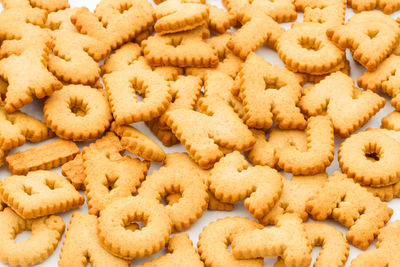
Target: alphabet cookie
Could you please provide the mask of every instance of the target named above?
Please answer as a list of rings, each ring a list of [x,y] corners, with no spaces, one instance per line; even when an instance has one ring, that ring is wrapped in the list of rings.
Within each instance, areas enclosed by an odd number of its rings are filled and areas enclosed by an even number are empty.
[[[336,267],[343,267],[346,263],[350,248],[346,240],[343,236],[343,234],[334,227],[323,223],[311,223],[305,225],[305,231],[309,242],[312,247],[316,246],[320,246],[322,247],[321,251],[316,260],[314,264],[315,267],[329,266]],[[280,257],[276,263],[275,263],[274,267],[283,267],[287,266]]]
[[[351,136],[341,144],[338,155],[338,159],[340,167],[347,176],[352,178],[360,184],[375,187],[381,187],[391,185],[400,181],[400,168],[397,167],[400,160],[400,143],[382,130],[377,129],[358,133]]]
[[[5,263],[12,266],[29,266],[38,264],[44,261],[53,253],[62,237],[62,233],[64,232],[65,224],[61,217],[52,215],[53,216],[47,216],[32,220],[26,220],[20,217],[9,208],[5,208],[0,214],[0,260]],[[21,242],[16,242],[15,237],[24,230],[31,231],[31,235],[28,240]]]
[[[228,248],[228,246],[232,241],[233,237],[237,234],[257,229],[262,229],[263,226],[248,218],[236,217],[226,217],[217,220],[204,227],[199,236],[199,240],[197,244],[199,253],[201,258],[205,264],[206,267],[214,267],[228,265],[234,267],[259,267],[263,266],[263,258],[251,259],[239,259],[235,258]]]
[[[342,49],[348,48],[352,51],[354,59],[370,71],[375,70],[382,61],[397,47],[400,36],[400,28],[397,22],[391,18],[391,17],[380,12],[372,11],[367,11],[355,15],[349,19],[346,25],[342,25],[329,28],[326,32],[328,38]]]
[[[204,265],[196,251],[193,247],[192,241],[190,239],[188,233],[184,233],[178,234],[170,238],[167,248],[169,253],[165,255],[144,264],[140,267],[146,267],[169,266],[184,266],[203,267]]]
[[[108,133],[105,138],[110,140],[102,144],[92,144],[88,147],[84,148],[82,152],[84,171],[86,177],[84,181],[87,199],[87,203],[89,208],[89,213],[97,215],[109,204],[118,199],[129,196],[135,193],[137,188],[144,179],[149,167],[149,163],[140,161],[139,159],[128,156],[121,156],[120,151],[124,150],[120,144],[118,138],[112,133]]]
[[[345,20],[346,0],[295,0],[295,4],[297,11],[303,12],[304,22],[311,22],[320,23],[327,26],[335,26],[344,24]]]
[[[168,0],[159,4],[154,10],[154,15],[157,20],[154,26],[155,31],[161,34],[165,34],[186,31],[192,30],[197,27],[205,24],[208,19],[209,13],[208,7],[206,5],[199,3],[187,2],[183,0]]]
[[[326,31],[326,27],[318,23],[306,22],[297,24],[289,30],[284,33],[277,43],[277,49],[279,57],[285,64],[288,69],[294,72],[308,73],[310,74],[319,75],[329,73],[339,64],[343,61],[345,55],[344,51],[340,50],[336,45],[329,41],[325,33]]]
[[[378,232],[389,220],[394,211],[378,198],[373,195],[345,175],[339,172],[334,172],[325,185],[313,195],[310,198],[307,202],[306,207],[307,212],[316,220],[324,220],[330,217],[347,227],[349,230],[346,235],[347,240],[355,246],[361,249],[366,249],[371,244]]]
[[[0,188],[0,193],[2,200],[20,216],[25,219],[32,219],[53,214],[67,211],[81,206],[84,202],[84,197],[67,181],[62,177],[50,171],[33,171],[35,172],[30,172],[25,176],[18,176],[16,175],[5,178],[3,184]]]
[[[103,248],[97,233],[97,229],[98,221],[96,216],[78,212],[73,212],[63,243],[58,264],[61,267],[71,267],[75,266],[82,267],[86,266],[88,262],[94,265],[100,265],[122,267],[129,267],[129,262],[112,255]]]
[[[277,217],[283,214],[288,213],[293,213],[298,215],[304,222],[308,220],[308,214],[306,210],[306,204],[307,200],[319,190],[328,180],[328,176],[326,173],[322,173],[311,176],[293,176],[291,180],[288,180],[285,178],[282,179],[284,185],[282,190],[281,197],[277,200],[275,204],[271,209],[264,217],[260,219],[260,222],[265,225],[269,225],[274,224]]]
[[[307,237],[304,226],[301,219],[297,215],[288,213],[277,217],[276,222],[276,226],[271,228],[258,229],[240,233],[234,236],[231,244],[233,255],[238,259],[254,259],[260,257],[274,257],[278,256],[282,258],[286,266],[309,266],[311,262],[311,256],[310,254],[312,249]]]
[[[145,181],[142,184],[138,192],[138,196],[148,199],[159,201],[165,196],[172,193],[180,193],[181,197],[177,202],[172,205],[165,206],[166,211],[171,220],[173,232],[180,231],[187,229],[202,216],[203,212],[207,209],[208,199],[207,187],[203,182],[203,178],[198,171],[198,166],[185,154],[174,153],[172,154],[167,154],[164,164],[158,171],[153,171],[151,175],[147,176]],[[164,207],[161,203],[160,206]]]
[[[248,153],[248,158],[253,164],[262,165],[267,165],[271,167],[278,167],[286,172],[292,173],[295,175],[310,175],[320,173],[324,171],[326,167],[330,165],[333,160],[334,154],[334,139],[333,126],[329,117],[325,116],[317,116],[308,118],[306,131],[292,130],[281,130],[277,128],[272,128],[267,142],[264,131],[252,131],[257,140],[255,145]]]
[[[387,116],[382,119],[381,128],[384,128],[389,130],[400,131],[400,112],[396,111],[390,112]]]
[[[2,0],[1,2],[4,8],[4,9],[17,8],[38,8],[43,9],[49,12],[53,12],[64,9],[68,8],[69,6],[68,0],[53,0],[49,1],[43,0],[20,0],[16,1],[10,0]]]
[[[399,71],[398,65],[400,61],[400,55],[392,54],[387,58],[373,71],[366,71],[363,75],[358,78],[357,82],[359,86],[366,90],[370,90],[375,92],[380,89],[387,94],[392,98],[391,103],[396,109],[396,110],[400,110],[400,93],[399,89],[400,83],[399,74],[398,69]]]
[[[151,255],[163,248],[169,238],[171,231],[171,222],[166,210],[155,201],[131,196],[116,200],[107,206],[101,213],[98,222],[98,235],[104,247],[112,254],[124,259],[130,260],[136,257],[142,257]],[[133,231],[125,228],[131,224],[129,223],[139,221],[146,222],[145,226],[139,230]]]
[[[281,194],[283,188],[282,177],[277,171],[267,166],[261,166],[249,167],[247,162],[244,158],[237,150],[227,155],[214,165],[208,178],[209,188],[216,198],[227,203],[234,203],[248,197],[244,202],[244,205],[256,219],[261,219],[268,213],[278,200]]]
[[[393,253],[394,249],[400,247],[399,240],[396,238],[400,232],[400,221],[397,220],[388,224],[384,228],[380,229],[378,235],[378,239],[375,250],[368,251],[364,253],[359,255],[354,259],[352,261],[350,267],[372,266],[386,265],[388,266],[397,264],[400,260],[398,253]]]
[[[25,8],[27,9],[12,8],[1,11],[0,18],[0,33],[5,39],[0,50],[2,57],[0,61],[0,77],[4,79],[8,84],[7,92],[5,96],[4,107],[7,112],[11,113],[32,102],[34,96],[38,98],[43,98],[50,95],[55,91],[60,89],[63,85],[47,70],[47,61],[50,51],[50,47],[52,39],[51,35],[47,30],[40,28],[44,23],[47,13],[39,9]]]
[[[273,123],[272,118],[274,118],[279,127],[283,129],[294,128],[304,129],[306,125],[304,117],[297,105],[301,97],[301,87],[299,81],[295,75],[286,69],[278,66],[273,66],[255,53],[251,53],[242,66],[240,73],[240,88],[239,97],[242,101],[245,114],[244,119],[248,126],[254,128],[269,129]]]
[[[381,10],[386,14],[390,14],[400,9],[400,1],[398,0],[348,0],[347,3],[355,12],[360,12],[368,10],[376,9],[380,9]]]
[[[214,67],[218,65],[218,58],[215,52],[210,45],[203,41],[204,38],[208,38],[210,32],[204,26],[200,26],[190,31],[181,32],[165,35],[156,34],[143,41],[141,45],[147,62],[152,66],[164,66],[187,67]]]
[[[22,152],[18,152],[14,154],[8,155],[6,158],[6,163],[9,169],[13,174],[22,175],[26,174],[30,171],[51,169],[62,165],[66,162],[73,159],[80,151],[76,144],[74,142],[61,139],[52,142],[28,149]]]
[[[265,43],[274,49],[278,40],[284,32],[285,30],[279,26],[279,24],[273,20],[270,16],[266,15],[263,11],[253,7],[247,6],[241,9],[237,15],[237,19],[243,26],[233,35],[228,43],[228,46],[234,54],[245,60],[248,55],[256,50]]]
[[[335,72],[327,77],[319,83],[311,87],[304,91],[304,95],[300,101],[300,106],[303,112],[310,116],[314,116],[325,113],[332,119],[335,135],[342,138],[348,137],[353,132],[361,127],[385,105],[385,99],[370,91],[359,91],[354,85],[354,81],[348,76],[341,72]],[[347,106],[345,110],[341,107]]]
[[[110,108],[106,98],[102,92],[89,86],[79,85],[67,85],[47,99],[43,108],[44,117],[46,121],[47,126],[60,137],[66,139],[70,139],[74,141],[82,141],[91,140],[103,134],[109,126],[112,118]]]
[[[184,109],[179,109],[173,110],[167,113],[167,124],[180,141],[184,144],[192,158],[204,169],[210,168],[224,155],[222,148],[233,150],[245,151],[251,148],[254,144],[255,140],[247,126],[243,122],[236,113],[226,98],[222,97],[221,94],[229,94],[233,84],[233,80],[228,75],[218,72],[211,72],[207,74],[209,76],[208,81],[205,85],[205,96],[199,99],[199,111],[195,111]],[[195,122],[203,127],[193,127],[191,123]]]

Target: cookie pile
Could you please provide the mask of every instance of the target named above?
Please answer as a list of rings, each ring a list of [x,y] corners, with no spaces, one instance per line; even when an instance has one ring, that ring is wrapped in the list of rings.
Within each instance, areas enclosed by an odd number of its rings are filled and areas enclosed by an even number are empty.
[[[31,266],[45,261],[56,249],[65,229],[65,222],[56,214],[73,210],[87,203],[88,213],[74,212],[66,232],[59,257],[59,266],[129,266],[133,258],[151,256],[166,247],[168,252],[142,266],[263,266],[265,257],[277,257],[276,266],[309,267],[313,246],[323,247],[314,266],[345,266],[349,254],[350,244],[365,251],[377,237],[376,249],[365,252],[352,260],[350,266],[395,266],[400,262],[400,221],[389,222],[394,211],[384,202],[400,196],[400,71],[400,25],[389,14],[400,9],[399,0],[282,0],[222,0],[226,10],[199,0],[159,0],[154,6],[146,0],[101,0],[93,13],[84,7],[69,8],[68,0],[1,0],[4,9],[0,14],[0,166],[5,165],[13,175],[0,181],[0,261],[12,266]],[[231,211],[241,200],[253,219],[228,216],[204,226],[195,249],[186,231],[208,210]],[[358,131],[385,105],[385,98],[376,93],[380,90],[390,96],[395,110],[382,120],[382,128]],[[153,140],[129,124],[144,122],[164,146],[184,145],[188,153],[167,153]],[[276,51],[285,67],[273,65],[254,52],[265,43]],[[43,122],[20,110],[35,98],[43,99]],[[346,49],[350,50],[354,60],[367,69],[357,80],[358,89],[349,75],[351,65],[346,57]],[[325,170],[334,161],[335,141],[341,143],[337,158],[341,169],[329,177]],[[349,229],[345,236],[333,226],[320,222],[306,223],[309,218],[319,221],[332,219]],[[20,152],[12,151],[28,142],[40,142],[58,137]],[[16,236],[23,231],[32,231],[29,240],[16,242]],[[358,12],[345,23],[346,5]],[[148,174],[151,162],[162,162],[162,167]],[[293,22],[289,31],[280,26],[282,22]],[[60,167],[65,178],[49,169]],[[296,22],[298,11],[303,13],[303,22]],[[281,172],[294,174],[290,180],[284,177]]]

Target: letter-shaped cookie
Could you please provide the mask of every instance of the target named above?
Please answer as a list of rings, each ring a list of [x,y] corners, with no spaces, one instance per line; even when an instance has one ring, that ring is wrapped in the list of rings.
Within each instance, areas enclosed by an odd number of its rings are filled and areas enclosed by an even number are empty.
[[[233,52],[226,46],[232,35],[231,33],[225,33],[220,35],[211,37],[205,41],[213,47],[213,49],[217,51],[220,63],[218,64],[216,68],[186,68],[185,71],[186,75],[192,75],[197,76],[204,80],[207,72],[211,70],[215,71],[219,71],[229,75],[234,79],[239,71],[241,66],[243,62],[240,58],[233,54]]]
[[[116,200],[107,206],[101,213],[99,218],[98,235],[104,247],[111,253],[121,258],[130,260],[136,257],[140,257],[149,256],[155,253],[164,247],[168,240],[171,233],[171,222],[166,210],[155,201],[130,196]],[[130,226],[131,222],[140,222],[145,222],[145,226],[139,230],[131,231]]]
[[[147,61],[152,66],[164,66],[187,67],[216,67],[218,64],[218,58],[216,53],[209,44],[208,44],[202,40],[209,37],[209,30],[204,26],[200,26],[190,31],[180,32],[166,35],[162,35],[158,33],[150,37],[142,42],[143,51]]]
[[[231,13],[237,16],[243,8],[245,8],[249,6],[257,10],[263,11],[264,14],[269,16],[279,23],[287,22],[296,20],[297,16],[294,4],[291,0],[280,0],[268,1],[256,0],[252,1],[246,0],[223,0],[223,4],[227,9]]]
[[[172,33],[191,30],[206,23],[209,15],[209,11],[207,6],[203,4],[190,2],[190,1],[187,2],[183,0],[167,0],[157,6],[154,10],[154,15],[157,20],[154,26],[155,31],[164,34]]]
[[[379,65],[376,70],[372,71],[366,71],[363,75],[358,78],[357,82],[359,86],[366,90],[371,90],[375,92],[380,89],[387,94],[392,98],[391,102],[392,106],[396,108],[396,110],[400,110],[400,66],[400,55],[392,54]]]
[[[231,77],[221,72],[209,72],[207,75],[207,81],[205,84],[205,95],[200,99],[198,104],[200,112],[186,109],[177,109],[167,113],[167,124],[180,141],[184,144],[190,155],[203,169],[211,168],[224,154],[222,149],[245,151],[254,145],[255,140],[247,126],[243,122],[235,112],[228,99],[232,95],[230,91],[233,85],[233,81]]]
[[[63,212],[80,207],[84,202],[84,197],[67,181],[64,178],[53,172],[47,171],[35,171],[29,173],[25,176],[16,176],[16,175],[5,178],[3,185],[0,188],[0,195],[2,196],[2,200],[20,216],[25,219],[31,219]]]
[[[296,76],[286,69],[278,66],[273,66],[255,53],[251,53],[244,63],[240,72],[240,91],[239,96],[243,103],[245,114],[244,118],[248,126],[256,128],[269,129],[273,123],[272,118],[274,117],[276,122],[281,129],[294,128],[304,129],[306,125],[304,117],[297,105],[301,97],[301,86]]]
[[[396,21],[389,16],[380,12],[372,11],[367,11],[355,15],[349,19],[346,25],[336,26],[328,29],[326,33],[329,39],[344,50],[344,49],[349,48],[353,53],[353,58],[370,71],[375,70],[378,66],[393,50],[398,44],[400,36],[400,27]]]
[[[326,113],[332,120],[336,136],[343,138],[348,137],[353,132],[361,127],[385,105],[385,99],[370,91],[359,91],[354,85],[354,81],[348,76],[341,72],[335,72],[327,77],[316,85],[305,90],[304,95],[300,101],[300,105],[303,112],[310,116]]]
[[[22,175],[26,174],[30,171],[41,170],[49,169],[57,167],[72,159],[80,152],[78,146],[74,142],[61,139],[45,144],[39,146],[33,147],[24,151],[13,154],[6,157],[6,163],[10,171],[14,174]]]
[[[184,265],[194,267],[203,267],[204,265],[196,251],[193,247],[192,241],[190,239],[188,233],[178,234],[173,236],[168,242],[167,248],[169,253],[165,255],[146,263],[139,267],[147,267],[170,266],[180,266]]]
[[[233,236],[237,234],[257,229],[262,229],[263,226],[250,219],[241,217],[228,217],[214,221],[204,227],[199,236],[199,240],[197,244],[199,253],[201,258],[207,267],[229,266],[234,267],[263,267],[263,258],[251,259],[236,259],[227,247],[232,241]]]
[[[12,122],[8,120],[6,111],[4,110],[3,106],[0,105],[0,146],[1,150],[6,151],[7,151],[13,148],[21,146],[25,143],[25,138],[20,129],[17,125],[13,125],[13,123]]]
[[[93,143],[88,147],[83,149],[82,153],[83,157],[84,172],[86,176],[84,183],[86,188],[87,202],[89,209],[89,213],[97,215],[102,210],[110,203],[118,199],[129,196],[135,193],[136,189],[144,178],[149,166],[148,162],[143,162],[136,158],[129,156],[121,156],[120,151],[123,151],[118,138],[112,133],[108,133],[106,138],[110,138],[109,146],[99,146]]]
[[[180,193],[181,197],[176,204],[164,206],[160,203],[161,207],[165,208],[171,219],[173,232],[180,231],[187,229],[202,216],[203,212],[207,209],[208,199],[207,187],[203,181],[202,173],[198,171],[198,167],[196,163],[192,161],[187,154],[174,153],[172,154],[167,154],[164,164],[158,171],[153,171],[151,175],[147,176],[145,180],[138,191],[138,196],[148,199],[155,200],[160,202],[163,197],[171,193]]]
[[[103,134],[109,126],[112,118],[109,104],[103,93],[99,90],[88,86],[80,85],[66,85],[60,90],[52,94],[45,102],[43,109],[44,116],[47,126],[51,129],[60,137],[66,139],[70,139],[74,141],[83,141],[92,140]]]
[[[388,224],[383,228],[379,230],[376,246],[376,250],[371,250],[357,256],[351,263],[350,267],[365,267],[388,266],[396,266],[400,261],[400,256],[397,252],[400,247],[400,241],[398,237],[400,233],[400,221],[398,220]]]
[[[114,49],[136,36],[153,25],[154,21],[153,16],[153,9],[150,3],[145,0],[101,0],[99,4],[96,7],[94,14],[87,9],[78,10],[71,18],[71,22],[73,23],[80,33],[88,35],[106,44],[112,49]]]
[[[269,225],[274,224],[277,217],[285,213],[293,213],[298,215],[304,222],[308,220],[308,214],[306,210],[306,203],[310,196],[316,193],[328,180],[328,175],[325,173],[315,175],[311,176],[293,176],[291,180],[287,180],[286,178],[283,178],[283,189],[280,197],[275,204],[271,209],[264,217],[260,219],[260,222],[265,225]]]
[[[170,89],[168,83],[158,74],[152,71],[148,67],[143,61],[137,61],[122,70],[110,73],[103,76],[105,86],[113,115],[116,123],[123,125],[141,121],[148,121],[161,115],[167,108],[171,100]],[[143,96],[143,101],[138,101],[136,93]]]
[[[320,23],[329,27],[334,26],[341,25],[345,23],[346,0],[295,0],[295,4],[297,11],[304,12],[304,22],[311,22]]]
[[[387,116],[382,119],[381,128],[384,128],[389,130],[400,131],[400,112],[398,111],[394,111],[390,113]]]
[[[282,27],[269,16],[265,14],[262,10],[249,6],[246,6],[241,9],[238,14],[238,21],[243,25],[231,38],[228,43],[228,46],[234,54],[245,60],[248,55],[256,50],[265,43],[275,49],[277,41],[285,31]]]
[[[26,267],[38,264],[44,261],[53,253],[62,237],[65,226],[65,224],[60,216],[47,216],[32,220],[26,220],[20,217],[9,208],[5,208],[0,214],[0,260],[8,265]],[[31,235],[28,240],[21,242],[16,242],[15,237],[25,230],[31,231]]]
[[[251,259],[261,257],[272,257],[281,256],[286,266],[304,267],[309,266],[311,262],[311,246],[308,241],[304,226],[301,219],[295,214],[288,213],[283,215],[278,216],[276,220],[276,227],[260,229],[239,233],[233,237],[232,244],[232,251],[234,256],[238,259]]]
[[[389,220],[394,211],[386,204],[356,183],[345,175],[339,172],[335,172],[329,179],[327,183],[319,190],[307,201],[306,208],[307,212],[316,220],[324,220],[331,217],[345,226],[350,229],[346,235],[347,240],[355,246],[361,249],[366,249],[371,244],[378,232]]]
[[[279,57],[285,64],[288,69],[294,72],[298,72],[319,75],[329,73],[344,60],[345,53],[329,40],[326,35],[326,27],[318,23],[306,22],[302,23],[299,23],[283,34],[277,43],[277,49]]]
[[[53,50],[54,54],[51,54],[49,58],[49,70],[57,76],[61,80],[67,83],[80,84],[93,84],[100,78],[100,68],[97,63],[109,53],[111,49],[107,43],[84,34],[79,33],[70,21],[71,15],[85,8],[75,8],[60,11],[51,14],[48,18],[46,23],[53,29]]]
[[[27,8],[22,9],[18,8],[12,8],[1,11],[0,18],[0,34],[4,40],[0,50],[1,57],[0,64],[0,77],[5,80],[9,84],[7,89],[4,108],[9,113],[13,112],[26,105],[32,102],[34,95],[38,98],[43,98],[50,95],[55,91],[61,88],[62,84],[47,70],[47,60],[52,40],[51,35],[47,30],[40,28],[44,23],[47,14],[43,10]]]
[[[97,228],[98,222],[96,216],[78,212],[73,212],[63,243],[58,264],[61,267],[85,267],[89,261],[93,265],[104,266],[127,267],[129,266],[129,262],[112,255],[103,248],[97,233]]]
[[[2,0],[1,2],[3,6],[4,9],[17,8],[34,8],[34,7],[38,8],[43,9],[49,12],[54,12],[58,10],[64,9],[69,7],[69,5],[68,0],[17,0],[19,1],[11,0]]]
[[[261,166],[249,167],[247,162],[243,156],[237,150],[227,155],[214,165],[208,178],[210,191],[214,194],[216,198],[224,202],[230,203],[234,203],[248,197],[244,202],[245,206],[256,219],[260,219],[266,215],[275,204],[279,198],[283,189],[282,176],[275,170],[267,166]]]
[[[377,9],[383,10],[382,11],[387,14],[390,14],[400,9],[400,1],[398,0],[347,0],[347,4],[356,12],[360,12],[368,10]]]
[[[214,5],[208,4],[207,5],[209,12],[208,23],[209,29],[220,34],[223,34],[233,26],[236,25],[236,16],[225,10]]]
[[[323,223],[311,223],[305,225],[305,229],[308,241],[312,247],[317,246],[321,246],[321,251],[316,260],[314,264],[315,267],[322,267],[326,266],[337,267],[343,267],[347,260],[349,253],[350,248],[346,240],[341,232],[334,227]],[[287,266],[280,257],[276,263],[275,263],[274,267],[285,267]]]
[[[307,122],[307,128],[305,132],[294,130],[282,130],[275,128],[271,131],[268,142],[266,141],[264,132],[260,131],[253,131],[257,140],[255,145],[248,153],[249,158],[252,163],[262,165],[267,165],[271,167],[277,166],[286,172],[292,173],[295,175],[310,175],[320,173],[324,171],[326,167],[330,165],[334,157],[334,139],[333,126],[329,117],[325,116],[318,116],[314,117],[310,117]]]
[[[354,179],[359,184],[375,187],[379,187],[391,185],[400,181],[400,146],[399,139],[396,139],[387,134],[385,130],[374,129],[352,135],[341,144],[338,155],[338,159],[340,167],[347,176]]]

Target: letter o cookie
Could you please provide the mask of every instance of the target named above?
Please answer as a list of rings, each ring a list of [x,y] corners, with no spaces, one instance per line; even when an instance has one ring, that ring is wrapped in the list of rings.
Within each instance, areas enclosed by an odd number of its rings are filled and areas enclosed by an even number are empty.
[[[162,207],[155,201],[144,199],[140,197],[127,197],[115,201],[109,205],[100,213],[98,229],[98,235],[105,248],[111,253],[121,258],[130,260],[136,257],[141,257],[148,256],[158,251],[165,246],[171,233],[172,225],[169,216],[163,207]],[[138,221],[142,221],[145,225],[142,229],[134,231],[129,230],[129,225]]]
[[[65,139],[70,139],[74,141],[82,141],[91,140],[103,134],[110,124],[112,118],[110,108],[107,100],[101,91],[84,85],[68,85],[50,96],[45,102],[43,111],[45,120],[48,127],[58,136]]]
[[[353,135],[344,141],[340,147],[338,156],[339,164],[343,172],[360,184],[375,187],[387,186],[395,183],[400,180],[400,143],[396,140],[381,130],[370,130],[365,132],[361,132]]]

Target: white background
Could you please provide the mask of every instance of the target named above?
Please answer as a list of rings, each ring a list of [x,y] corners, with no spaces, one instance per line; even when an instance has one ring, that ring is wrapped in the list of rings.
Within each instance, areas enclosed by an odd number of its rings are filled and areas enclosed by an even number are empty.
[[[208,211],[204,212],[203,216],[187,231],[196,247],[199,235],[203,227],[219,218],[240,216],[252,218],[250,213],[243,207],[243,202],[235,204],[235,209],[230,212]],[[386,97],[386,106],[364,126],[361,130],[368,128],[379,128],[383,117],[395,109],[390,104],[390,98]],[[169,148],[164,147],[146,126],[142,123],[135,123],[135,127],[150,137],[163,147],[164,151],[169,153],[174,152],[182,152],[186,151],[184,147],[179,144]],[[283,66],[283,64],[277,55],[276,51],[263,46],[256,52],[272,64]],[[42,109],[43,104],[41,100],[37,100],[22,109],[24,111],[42,120],[43,120]],[[355,80],[362,75],[365,69],[353,61],[348,50],[347,57],[351,64],[351,77]],[[54,253],[44,262],[40,266],[56,266],[57,264],[62,243],[60,242]],[[339,170],[337,159],[337,151],[340,145],[343,140],[335,138],[335,158],[331,166],[326,169],[330,176],[334,171]],[[99,0],[89,0],[85,1],[75,0],[70,0],[71,7],[86,5],[92,12]],[[400,218],[400,212],[396,209],[400,208],[400,199],[394,199],[387,204],[395,211],[390,221],[396,220]],[[164,254],[165,249],[150,257],[133,259],[131,266],[136,266]],[[346,266],[349,266],[352,259],[356,257],[361,251],[351,245],[350,254]],[[50,142],[54,140],[47,140],[41,143],[33,145],[29,143],[10,152],[23,151],[31,147]],[[336,227],[345,234],[348,229],[333,221],[328,219],[326,222]],[[0,179],[7,177],[10,173],[5,166],[0,168]],[[68,225],[73,210],[67,213],[59,214]],[[275,258],[265,258],[264,266],[273,266],[276,260]],[[17,236],[17,241],[22,241],[29,237],[30,232],[25,232]],[[152,163],[151,167],[148,174],[151,174],[152,170],[160,168],[161,163]],[[316,257],[321,249],[315,247],[312,254],[314,263]],[[346,16],[346,20],[354,14],[352,10],[347,7]],[[207,0],[207,2],[222,7],[221,1]],[[87,212],[87,204],[73,211]],[[299,13],[297,21],[303,21],[302,13]],[[289,28],[291,23],[283,23],[282,27]],[[391,15],[396,18],[400,15],[400,11]],[[51,170],[61,174],[60,168]],[[369,248],[370,249],[375,249],[375,241]],[[81,143],[80,148],[88,144],[86,143]],[[285,174],[283,174],[290,179],[291,174]],[[0,262],[0,267],[8,266]],[[312,222],[311,218],[307,223]],[[392,253],[399,253],[396,250]]]

